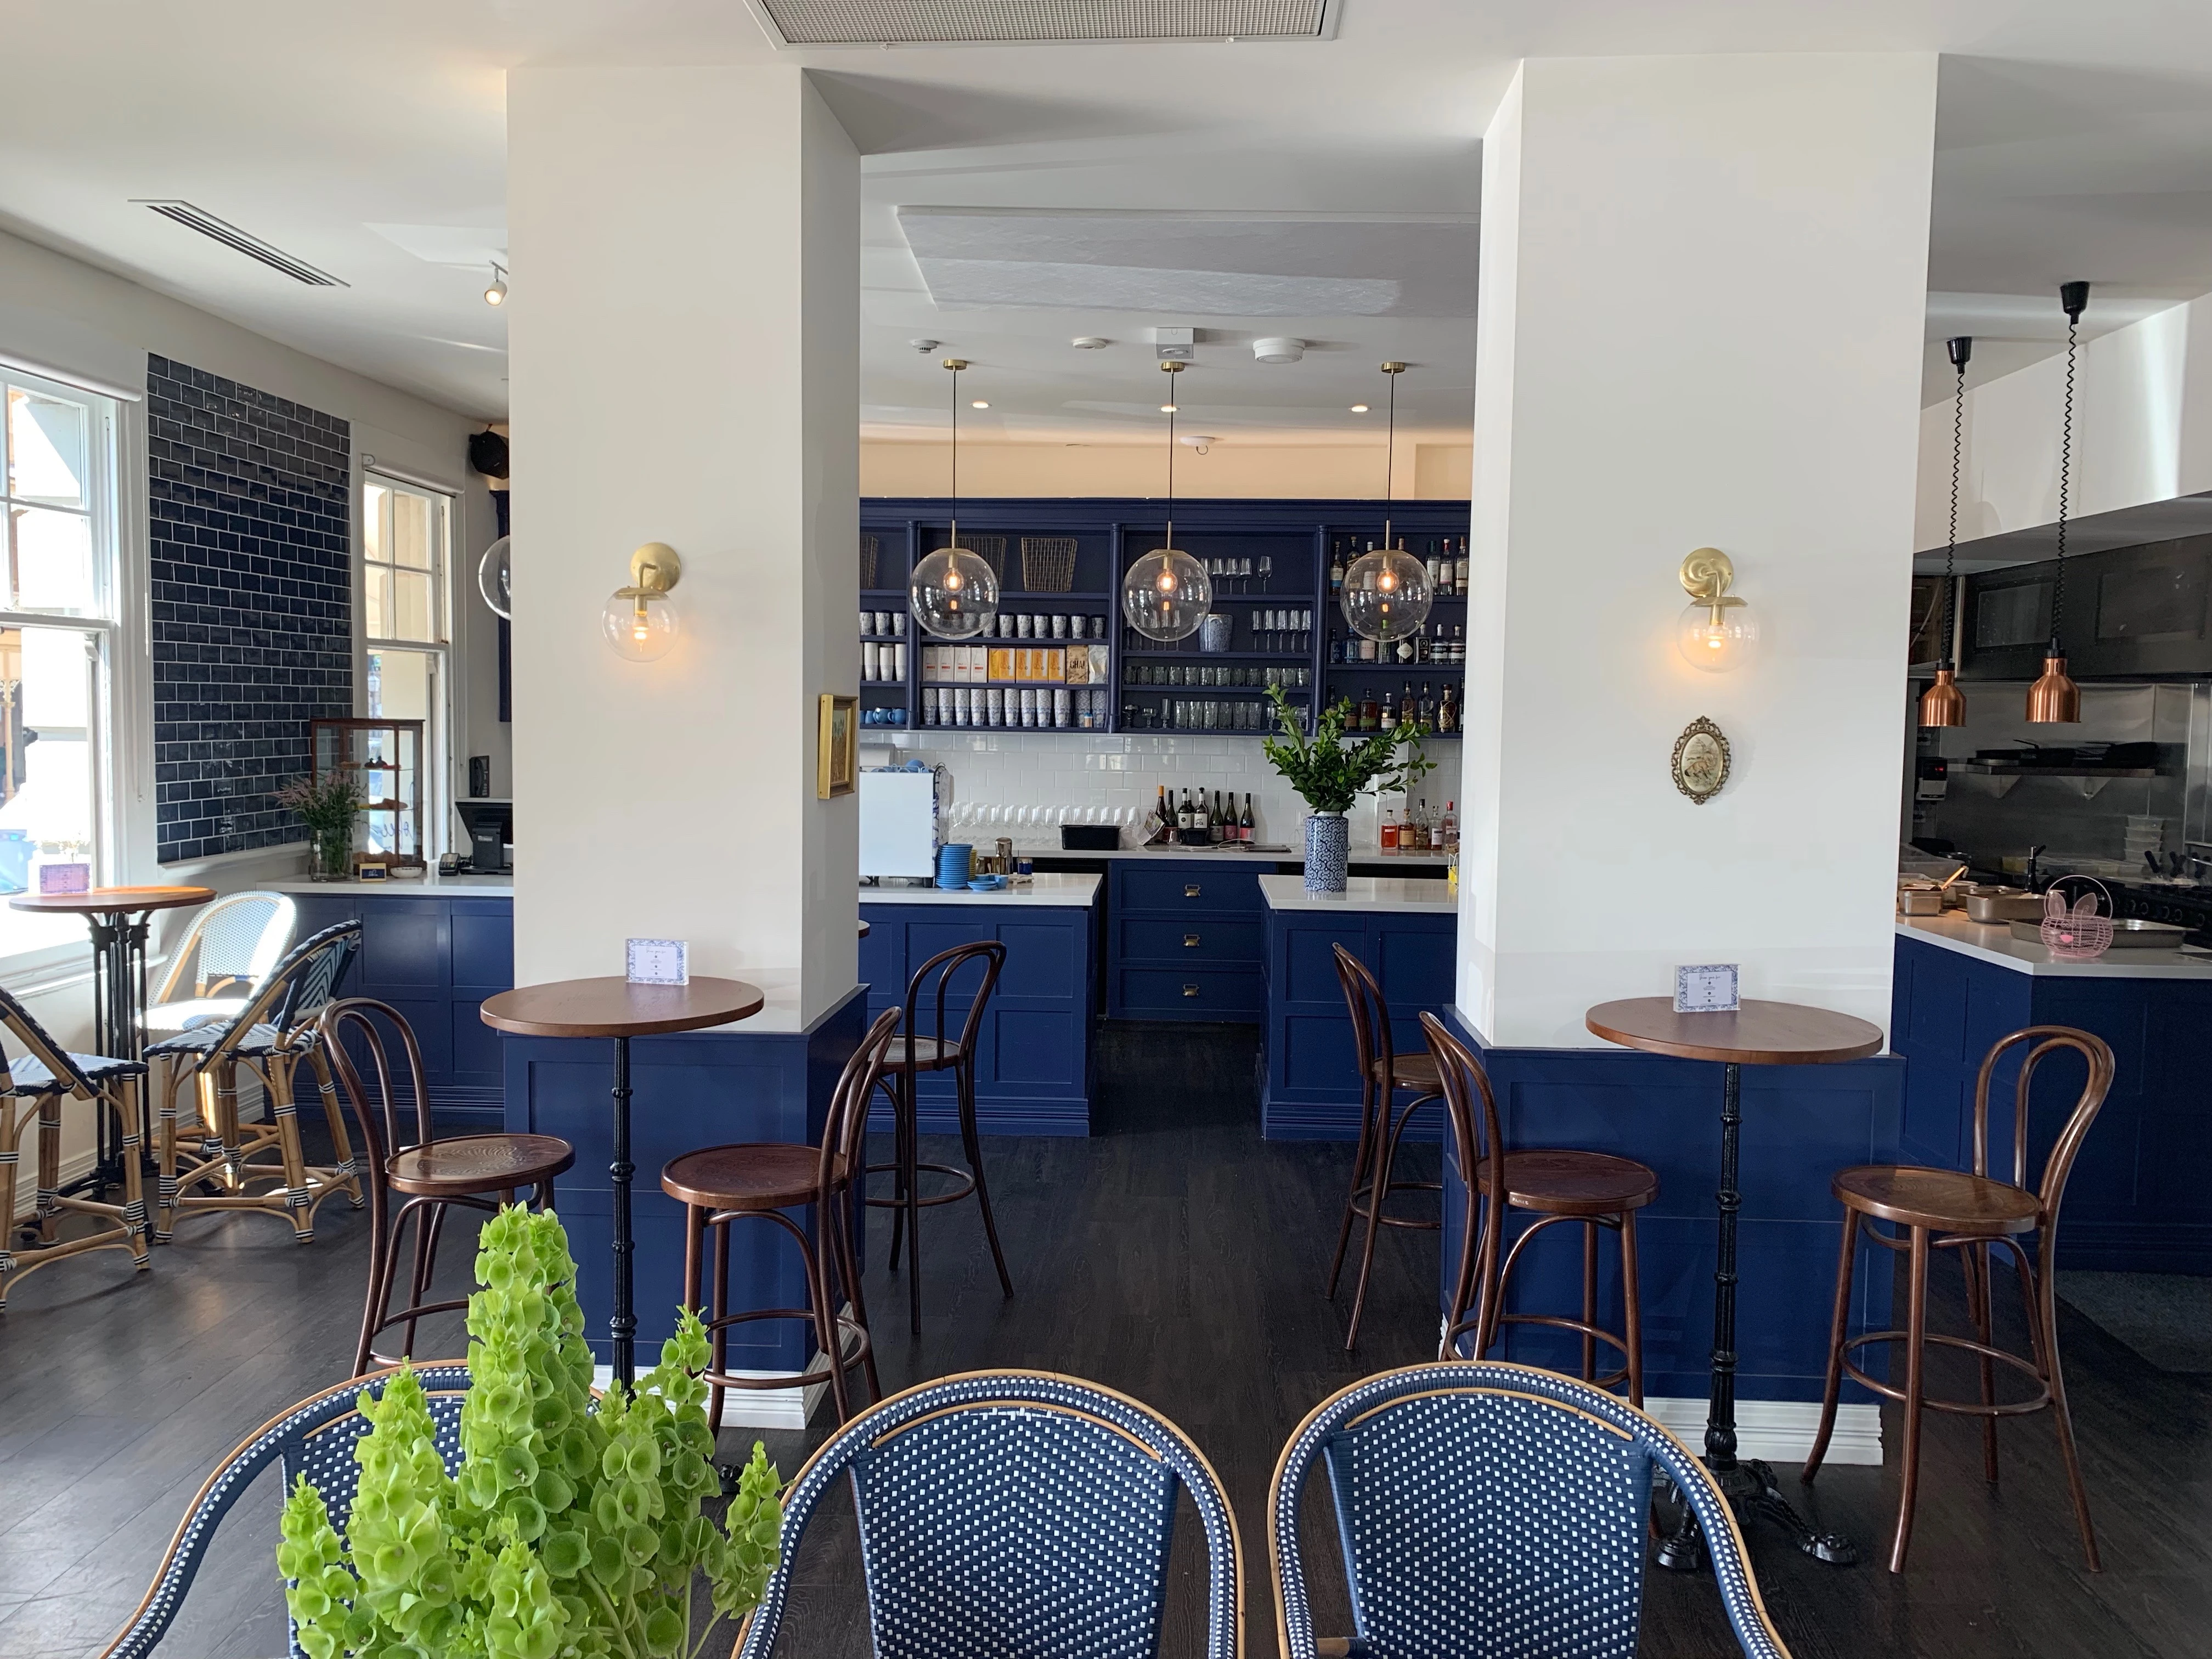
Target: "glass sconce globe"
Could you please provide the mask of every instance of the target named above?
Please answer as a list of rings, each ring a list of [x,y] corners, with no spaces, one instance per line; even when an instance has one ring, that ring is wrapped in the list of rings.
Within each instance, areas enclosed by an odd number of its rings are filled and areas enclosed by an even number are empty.
[[[1745,665],[1757,655],[1761,630],[1747,604],[1733,599],[1724,605],[1695,600],[1682,611],[1677,626],[1677,646],[1683,659],[1696,669],[1709,672],[1728,672]]]
[[[613,651],[628,660],[641,662],[655,660],[665,655],[675,645],[679,631],[679,618],[672,600],[664,592],[632,587],[617,590],[606,603],[602,614],[602,629]]]
[[[909,586],[909,611],[921,629],[933,637],[957,640],[975,637],[992,625],[998,608],[999,582],[989,564],[975,552],[954,545],[927,555],[915,567]]]
[[[1132,628],[1146,638],[1159,642],[1178,641],[1197,632],[1210,611],[1212,596],[1210,577],[1199,560],[1179,550],[1165,548],[1146,553],[1131,565],[1122,582],[1121,602],[1123,616]]]
[[[1387,643],[1416,634],[1429,616],[1434,595],[1425,563],[1401,548],[1369,550],[1346,568],[1340,594],[1340,607],[1349,626],[1359,636]]]

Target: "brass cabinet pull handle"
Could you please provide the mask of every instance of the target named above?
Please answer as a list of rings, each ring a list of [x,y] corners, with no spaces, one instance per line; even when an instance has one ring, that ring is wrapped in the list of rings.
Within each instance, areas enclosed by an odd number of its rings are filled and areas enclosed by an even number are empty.
[[[1187,898],[1195,898],[1201,896],[1201,890],[1199,884],[1187,884],[1184,889],[1184,894]]]
[[[1200,987],[1195,984],[1186,984],[1182,988],[1182,994],[1187,998],[1197,998],[1200,994]]]
[[[1194,933],[1185,934],[1183,941],[1185,948],[1198,948],[1200,943],[1200,935]]]

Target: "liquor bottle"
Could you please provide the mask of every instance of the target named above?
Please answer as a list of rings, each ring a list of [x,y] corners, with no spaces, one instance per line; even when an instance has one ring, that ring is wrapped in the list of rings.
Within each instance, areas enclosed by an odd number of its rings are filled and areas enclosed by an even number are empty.
[[[1411,681],[1404,683],[1399,704],[1395,724],[1402,726],[1413,726],[1416,720],[1416,705]]]
[[[1244,805],[1238,827],[1240,842],[1247,845],[1254,843],[1255,839],[1255,825],[1252,808],[1251,794],[1247,792],[1244,800]]]
[[[1362,636],[1359,644],[1359,659],[1363,662],[1376,662],[1379,656],[1377,641]]]
[[[1455,811],[1455,802],[1449,801],[1440,828],[1443,848],[1449,855],[1455,858],[1459,847],[1459,837]]]
[[[1453,630],[1453,638],[1451,647],[1451,659],[1455,665],[1464,665],[1467,659],[1467,651],[1462,626],[1455,624]]]
[[[1459,544],[1455,568],[1455,592],[1462,595],[1466,594],[1470,577],[1470,560],[1466,536],[1459,538]]]
[[[1346,568],[1340,544],[1333,547],[1331,562],[1328,572],[1331,597],[1340,596],[1345,578]]]
[[[1459,711],[1455,702],[1455,688],[1448,682],[1444,687],[1437,716],[1437,730],[1440,734],[1454,732],[1458,729]]]
[[[1432,595],[1443,591],[1442,562],[1437,540],[1431,538],[1425,562],[1425,572]]]
[[[1421,726],[1433,729],[1436,715],[1436,703],[1431,683],[1424,682],[1417,708],[1417,718]]]
[[[1364,688],[1358,709],[1359,730],[1370,732],[1380,730],[1380,708],[1372,688]]]
[[[1445,850],[1444,821],[1441,817],[1431,819],[1429,826],[1429,850],[1434,854],[1442,854]]]

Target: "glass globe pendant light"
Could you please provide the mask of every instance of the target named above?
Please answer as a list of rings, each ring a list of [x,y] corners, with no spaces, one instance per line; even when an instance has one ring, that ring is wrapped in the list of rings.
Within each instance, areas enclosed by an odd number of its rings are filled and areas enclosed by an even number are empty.
[[[979,555],[959,545],[957,526],[957,475],[958,375],[969,365],[965,360],[947,357],[942,366],[952,374],[951,495],[951,526],[947,546],[919,560],[909,581],[909,610],[920,629],[934,638],[957,640],[977,637],[994,625],[999,601],[998,578],[989,564]]]
[[[2061,286],[2060,297],[2069,321],[2058,479],[2057,543],[2051,607],[2051,632],[2042,675],[2030,686],[2024,719],[2031,724],[2079,723],[2081,717],[2080,689],[2066,672],[2067,665],[2061,634],[2064,594],[2064,569],[2069,501],[2070,456],[2079,321],[2087,302],[2089,283],[2075,281]]]
[[[1169,416],[1168,436],[1167,520],[1164,545],[1134,560],[1124,577],[1121,592],[1121,610],[1127,624],[1145,638],[1162,644],[1181,641],[1198,631],[1210,611],[1212,595],[1210,578],[1202,562],[1173,546],[1173,473],[1176,447],[1175,422],[1179,401],[1172,396],[1163,407]],[[1161,362],[1160,369],[1174,375],[1186,367],[1181,361]]]
[[[1956,621],[1955,550],[1962,445],[1964,379],[1972,351],[1972,337],[1961,336],[1948,341],[1948,356],[1955,372],[1953,447],[1946,557],[1944,570],[1942,641],[1934,682],[1923,695],[1918,702],[1918,725],[1924,728],[1963,726],[1966,723],[1966,702],[1955,683],[1955,662],[1953,657]]]
[[[1389,414],[1386,452],[1385,525],[1382,547],[1361,555],[1346,570],[1339,603],[1346,621],[1356,635],[1386,644],[1417,634],[1430,613],[1434,593],[1425,564],[1394,544],[1389,509],[1395,460],[1395,380],[1408,365],[1395,360],[1380,365],[1381,371],[1389,377]]]

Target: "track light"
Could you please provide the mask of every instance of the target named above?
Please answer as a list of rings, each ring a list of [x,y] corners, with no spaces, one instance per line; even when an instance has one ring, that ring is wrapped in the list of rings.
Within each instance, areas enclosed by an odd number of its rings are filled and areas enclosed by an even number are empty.
[[[494,274],[494,281],[483,290],[483,299],[488,305],[497,307],[503,305],[507,294],[507,287],[503,267],[495,260],[491,265]]]

